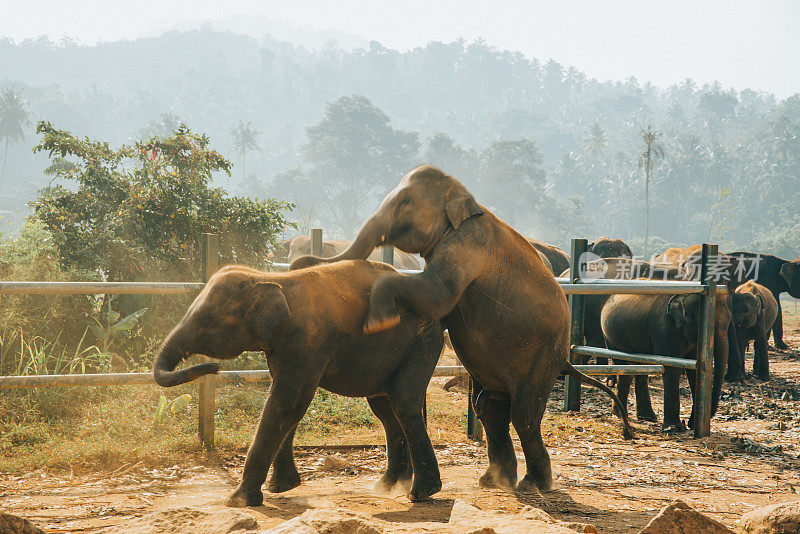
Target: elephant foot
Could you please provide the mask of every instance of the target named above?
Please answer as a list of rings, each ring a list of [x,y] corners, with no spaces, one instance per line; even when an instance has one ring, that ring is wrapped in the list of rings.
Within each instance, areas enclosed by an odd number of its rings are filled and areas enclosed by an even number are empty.
[[[504,470],[504,469],[497,465],[490,465],[486,472],[479,478],[479,484],[481,487],[493,489],[510,489],[514,488],[516,481],[516,466],[514,466],[513,471],[509,469]]]
[[[363,332],[366,334],[372,334],[387,330],[396,326],[401,322],[400,315],[397,314],[381,318],[369,315],[363,326]]]
[[[755,378],[762,381],[767,381],[771,378],[769,372],[757,372],[753,374]]]
[[[658,418],[654,411],[651,408],[648,410],[637,411],[637,420],[644,422],[657,422]]]
[[[725,374],[724,381],[728,383],[737,383],[744,382],[747,376],[743,373],[738,373],[734,374]]]
[[[676,422],[665,422],[662,426],[662,431],[668,434],[672,434],[683,433],[687,431],[687,426],[681,421]]]
[[[435,480],[419,482],[420,481],[415,480],[411,490],[407,495],[410,501],[416,502],[428,499],[432,495],[440,491],[442,487],[441,479],[437,477]]]
[[[409,492],[412,486],[412,478],[411,474],[404,474],[399,476],[396,474],[391,474],[387,472],[379,479],[374,488],[376,492],[383,493],[391,493],[398,485],[402,488],[404,493]]]
[[[299,486],[301,483],[301,479],[298,472],[276,476],[275,474],[269,479],[268,488],[269,492],[274,493],[281,493],[292,489]]]
[[[260,489],[253,491],[246,490],[240,486],[225,500],[225,506],[236,508],[242,508],[250,506],[259,506],[263,504],[263,494]]]
[[[541,493],[549,491],[552,489],[552,476],[545,476],[535,477],[529,473],[521,480],[517,486],[517,492],[525,494]]]
[[[779,350],[786,350],[789,348],[787,344],[781,340],[775,342],[775,348]]]

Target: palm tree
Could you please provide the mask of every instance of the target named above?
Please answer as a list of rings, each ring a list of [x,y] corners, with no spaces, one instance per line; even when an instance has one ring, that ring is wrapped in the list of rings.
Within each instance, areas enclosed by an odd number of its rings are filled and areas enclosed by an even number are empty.
[[[257,138],[261,132],[254,128],[250,121],[246,124],[241,120],[239,124],[232,132],[234,139],[234,148],[242,162],[242,180],[245,181],[246,154],[250,151],[261,150],[257,143]]]
[[[591,161],[597,161],[602,155],[604,150],[608,149],[609,141],[609,135],[604,129],[599,121],[595,121],[587,131],[588,136],[585,140],[586,144],[584,150],[584,154],[585,158]]]
[[[24,140],[24,135],[23,128],[31,125],[28,117],[31,113],[27,106],[27,102],[22,100],[21,91],[15,91],[7,87],[2,90],[0,97],[0,139],[5,143],[2,167],[0,171],[0,193],[2,190],[6,166],[8,151],[10,145]]]
[[[663,159],[664,155],[664,151],[662,146],[658,140],[662,134],[652,130],[649,125],[647,130],[641,130],[643,143],[641,152],[639,158],[639,168],[644,168],[646,177],[645,186],[646,208],[645,235],[644,247],[647,252],[647,248],[649,235],[650,210],[649,203],[649,189],[651,172],[655,161]]]

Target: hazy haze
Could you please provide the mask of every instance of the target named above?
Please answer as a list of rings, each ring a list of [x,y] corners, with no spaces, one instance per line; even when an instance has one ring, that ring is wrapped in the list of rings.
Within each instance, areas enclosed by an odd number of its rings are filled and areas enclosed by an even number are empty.
[[[295,39],[313,47],[319,40],[309,36],[309,26],[326,31],[316,34],[337,36],[342,46],[356,45],[361,39],[379,41],[389,48],[406,49],[421,46],[431,40],[452,41],[460,36],[470,40],[481,36],[493,45],[542,59],[552,57],[563,64],[572,65],[601,80],[620,80],[632,75],[663,87],[690,77],[701,83],[719,80],[723,86],[771,91],[780,99],[800,90],[800,31],[800,3],[792,0],[759,1],[678,1],[655,3],[613,0],[604,2],[546,1],[479,1],[469,0],[434,2],[413,0],[403,2],[344,0],[337,1],[269,2],[250,0],[231,0],[223,4],[206,0],[132,0],[124,4],[97,0],[66,2],[51,0],[32,0],[3,9],[0,36],[9,36],[17,41],[46,33],[55,40],[66,34],[85,43],[133,38],[208,20],[219,29],[228,28],[250,34],[258,31],[240,15],[259,15],[275,21],[285,31],[285,23],[302,28]]]

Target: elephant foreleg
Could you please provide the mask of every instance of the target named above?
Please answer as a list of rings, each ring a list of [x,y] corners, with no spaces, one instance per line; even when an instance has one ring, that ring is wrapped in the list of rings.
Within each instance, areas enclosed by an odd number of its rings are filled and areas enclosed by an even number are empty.
[[[636,375],[634,379],[635,383],[636,411],[638,420],[643,421],[656,422],[658,419],[653,409],[649,388],[648,377],[647,375]]]
[[[296,424],[289,432],[283,441],[277,453],[272,465],[272,470],[268,485],[268,490],[272,493],[278,493],[287,491],[293,489],[301,484],[301,479],[296,467],[293,455],[293,441],[297,426]]]
[[[769,367],[767,347],[767,339],[769,335],[769,331],[764,334],[759,333],[754,340],[754,362],[753,371],[755,376],[760,379],[765,380],[769,379]]]
[[[737,328],[733,321],[731,321],[728,328],[728,348],[729,352],[727,360],[727,369],[723,379],[728,382],[739,382],[745,380],[745,367],[744,365],[746,344],[742,342],[741,328]]]
[[[680,407],[679,384],[681,369],[674,367],[669,367],[665,366],[663,374],[664,404],[664,418],[662,426],[664,430],[673,428],[679,431],[685,431],[685,427],[680,418]]]

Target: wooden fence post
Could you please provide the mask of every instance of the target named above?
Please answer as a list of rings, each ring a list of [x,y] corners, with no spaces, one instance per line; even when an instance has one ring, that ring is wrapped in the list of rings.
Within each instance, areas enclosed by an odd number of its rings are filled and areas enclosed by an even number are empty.
[[[323,253],[322,229],[311,229],[311,255],[319,257],[322,257]]]
[[[199,420],[198,431],[202,445],[207,449],[214,449],[214,443],[215,388],[216,384],[216,378],[214,374],[209,374],[200,380],[199,393]],[[207,283],[210,278],[218,269],[218,241],[216,235],[206,233],[201,236],[201,275],[203,283]],[[203,356],[201,360],[210,362],[215,361],[210,358]]]
[[[714,350],[716,282],[710,271],[710,262],[719,262],[718,245],[703,244],[702,248],[701,269],[700,281],[705,287],[701,298],[700,321],[698,336],[698,347],[696,373],[696,381],[694,411],[695,415],[694,428],[694,436],[698,438],[710,435],[710,427],[714,364],[713,360]]]
[[[394,266],[394,247],[390,245],[385,245],[381,247],[381,262]]]
[[[475,391],[475,383],[470,375],[468,383],[468,391],[467,400],[468,404],[467,415],[467,433],[469,438],[478,441],[482,441],[483,437],[483,429],[482,424],[475,411],[474,404],[478,392]]]
[[[570,315],[570,345],[583,345],[584,295],[568,295]],[[585,253],[587,249],[587,239],[571,239],[570,283],[580,283],[581,266],[585,263]],[[569,376],[565,376],[563,409],[567,411],[580,411],[581,384],[579,380]],[[573,354],[570,349],[569,360],[573,365],[580,364],[582,358],[578,355]]]

